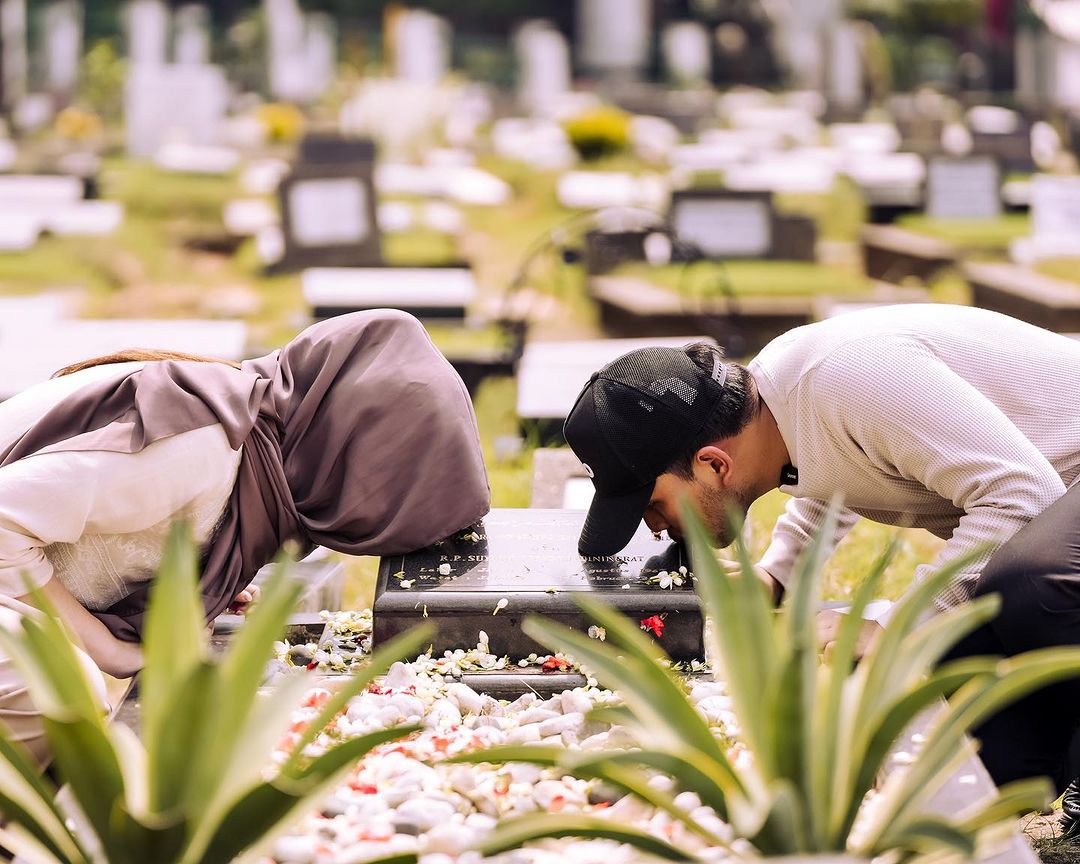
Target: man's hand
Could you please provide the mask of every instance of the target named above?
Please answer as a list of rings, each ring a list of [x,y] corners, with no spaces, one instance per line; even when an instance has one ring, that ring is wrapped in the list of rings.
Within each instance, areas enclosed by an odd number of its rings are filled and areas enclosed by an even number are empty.
[[[752,572],[767,587],[774,604],[778,604],[783,595],[783,586],[765,570],[759,566],[753,565]],[[739,561],[720,557],[719,562],[729,576],[740,576],[743,572],[743,567]]]
[[[835,610],[826,610],[818,614],[817,621],[817,627],[819,647],[823,648],[826,659],[830,659],[842,623],[847,616],[845,613]],[[865,619],[862,623],[856,642],[855,653],[856,659],[861,659],[870,649],[883,629],[879,622]]]

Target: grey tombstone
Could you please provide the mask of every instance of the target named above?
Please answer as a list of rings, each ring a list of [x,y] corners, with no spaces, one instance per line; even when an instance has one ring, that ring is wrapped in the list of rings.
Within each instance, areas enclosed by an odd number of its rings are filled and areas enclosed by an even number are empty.
[[[530,111],[543,110],[571,90],[571,71],[569,47],[566,38],[549,21],[543,20],[526,21],[514,35],[514,46],[517,63],[517,97],[520,105]]]
[[[374,644],[380,644],[425,619],[435,625],[434,654],[477,643],[480,630],[487,632],[491,653],[520,659],[531,653],[548,653],[520,629],[527,615],[540,614],[584,632],[589,624],[572,597],[587,593],[620,611],[636,623],[658,615],[664,623],[659,643],[675,660],[701,659],[704,655],[702,613],[690,578],[667,590],[654,583],[660,571],[676,571],[688,562],[679,544],[654,537],[643,525],[625,549],[616,556],[582,557],[576,548],[585,513],[555,510],[495,510],[479,524],[429,548],[405,555],[387,556],[381,560],[374,604]]]
[[[45,84],[50,93],[66,98],[73,94],[77,86],[82,53],[83,31],[83,5],[77,0],[53,0],[45,8],[42,15],[45,65]]]
[[[852,21],[838,21],[828,32],[828,53],[827,88],[828,98],[834,111],[845,114],[856,114],[864,103],[864,79],[861,41],[857,27]]]
[[[174,59],[176,63],[185,65],[209,63],[211,58],[210,14],[207,6],[196,3],[188,3],[177,8],[174,17]]]
[[[170,11],[163,0],[130,0],[126,12],[127,52],[129,61],[133,64],[160,65],[166,63],[168,35],[170,24]]]
[[[995,219],[1001,214],[1001,167],[995,158],[984,156],[953,157],[937,156],[930,159],[928,163],[926,199],[926,211],[931,218],[950,219]]]
[[[576,44],[578,65],[587,71],[615,78],[637,79],[649,64],[652,50],[652,0],[576,0]]]
[[[712,259],[745,258],[815,260],[816,229],[812,220],[806,217],[779,214],[775,209],[772,194],[765,192],[746,192],[718,189],[689,189],[673,192],[668,218],[671,229],[679,240],[694,245],[704,257]]]
[[[0,86],[0,96],[4,107],[9,109],[17,105],[27,93],[28,76],[27,23],[27,9],[26,0],[0,0]]]
[[[323,266],[338,267],[378,266],[382,264],[381,243],[377,219],[374,180],[375,147],[372,141],[332,135],[309,135],[302,141],[299,159],[279,186],[285,249],[280,269],[298,269]]]
[[[568,448],[544,447],[535,450],[533,456],[533,471],[530,504],[530,508],[577,510],[587,510],[592,498],[594,490],[592,481],[578,457]]]

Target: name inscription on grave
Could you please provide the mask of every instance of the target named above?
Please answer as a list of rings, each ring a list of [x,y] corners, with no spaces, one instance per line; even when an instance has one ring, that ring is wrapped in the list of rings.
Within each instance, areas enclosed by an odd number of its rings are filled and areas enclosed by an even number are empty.
[[[615,556],[580,556],[575,549],[582,514],[563,514],[556,511],[495,511],[479,526],[460,533],[427,550],[384,560],[383,569],[388,569],[387,590],[485,591],[612,590],[622,590],[623,584],[640,591],[654,588],[649,580],[662,572],[686,566],[680,546],[670,541],[654,539],[646,529],[639,532],[623,552]],[[513,512],[518,518],[508,517]]]

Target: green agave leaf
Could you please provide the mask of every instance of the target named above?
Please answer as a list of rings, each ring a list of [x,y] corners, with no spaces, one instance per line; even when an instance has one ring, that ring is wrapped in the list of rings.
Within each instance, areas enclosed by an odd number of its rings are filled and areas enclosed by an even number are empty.
[[[430,624],[423,624],[395,637],[375,651],[362,669],[353,672],[348,681],[339,686],[334,694],[316,716],[302,735],[281,770],[283,774],[290,775],[303,757],[303,751],[318,735],[347,705],[352,698],[366,688],[371,681],[383,674],[400,658],[417,656],[433,637],[435,628]]]
[[[453,764],[470,764],[522,762],[550,767],[560,767],[570,774],[583,779],[599,779],[617,787],[666,812],[713,846],[727,847],[727,842],[692,819],[686,811],[676,806],[673,796],[649,785],[650,775],[640,770],[642,765],[668,773],[680,788],[697,791],[696,784],[704,787],[709,800],[699,794],[705,804],[718,801],[726,814],[726,802],[719,787],[690,761],[674,757],[663,751],[613,751],[597,754],[568,751],[563,748],[522,745],[505,745],[482,750],[445,760]],[[693,753],[698,759],[700,765],[701,753]],[[689,777],[679,773],[688,769]]]
[[[747,590],[752,585],[728,577],[715,558],[706,529],[691,507],[683,506],[681,516],[686,540],[689,546],[697,589],[707,616],[712,622],[712,659],[718,664],[741,724],[743,737],[752,751],[760,755],[758,764],[765,775],[774,774],[766,731],[769,721],[761,691],[769,686],[778,662],[776,642],[771,637],[771,606],[763,591],[755,592]]]
[[[134,862],[175,862],[182,852],[187,839],[188,822],[177,815],[165,816],[148,815],[141,819],[135,818],[121,801],[117,801],[113,809],[110,833],[115,837],[115,843],[124,849],[124,860]],[[115,864],[111,858],[108,864]]]
[[[924,816],[909,823],[899,832],[890,838],[889,848],[907,850],[915,852],[935,852],[944,847],[954,850],[966,858],[971,858],[977,849],[974,835],[960,829],[945,819],[928,816]]]
[[[1029,812],[1042,811],[1054,797],[1052,784],[1048,779],[1039,777],[1010,783],[999,788],[997,796],[974,814],[960,820],[958,826],[962,831],[977,832],[1006,820],[1011,828],[1015,818]]]
[[[200,658],[196,663],[185,667],[184,674],[175,681],[173,691],[160,701],[163,716],[170,717],[167,725],[159,725],[153,732],[145,734],[149,788],[149,812],[166,812],[178,807],[190,814],[198,812],[203,802],[190,806],[198,799],[208,797],[213,790],[199,785],[199,778],[194,770],[201,757],[201,749],[219,733],[215,708],[217,667]]]
[[[881,823],[898,823],[914,809],[924,788],[940,770],[940,766],[956,751],[966,731],[977,725],[993,713],[1042,687],[1080,674],[1080,648],[1058,648],[1038,649],[997,663],[997,679],[976,678],[961,687],[949,702],[941,717],[928,728],[923,749],[905,774],[905,794],[896,796],[889,801],[889,806],[879,808],[876,813]]]
[[[770,799],[761,823],[748,839],[765,856],[774,856],[813,851],[808,822],[799,796],[793,784],[783,779],[769,785]]]
[[[522,627],[525,633],[550,648],[564,651],[589,668],[606,686],[618,691],[632,711],[644,722],[648,723],[654,736],[661,735],[670,743],[684,741],[718,759],[725,758],[707,725],[690,703],[672,676],[653,659],[656,650],[649,639],[622,615],[584,597],[574,598],[593,621],[606,628],[611,644],[599,642],[558,623],[530,616]],[[625,653],[621,657],[615,647],[616,641]]]
[[[347,740],[315,759],[295,776],[280,776],[267,783],[260,783],[231,804],[221,815],[205,844],[193,843],[182,864],[227,864],[268,835],[282,829],[299,808],[313,804],[312,796],[329,785],[370,751],[381,744],[398,739],[421,729],[417,724],[383,730]]]
[[[855,652],[866,608],[877,595],[884,575],[895,556],[899,541],[898,532],[875,563],[867,577],[857,589],[847,614],[841,623],[833,649],[824,694],[814,714],[815,723],[813,735],[814,746],[808,754],[810,769],[809,794],[816,803],[810,813],[813,833],[826,848],[840,848],[844,841],[837,834],[835,823],[848,808],[842,785],[840,797],[833,794],[836,780],[849,776],[849,771],[862,760],[845,745],[850,741],[852,718],[842,715],[845,693],[855,661]]]
[[[533,814],[502,821],[493,832],[478,848],[483,855],[491,856],[518,848],[526,843],[547,839],[574,837],[605,839],[627,844],[642,852],[668,861],[683,862],[697,861],[696,857],[645,832],[620,826],[607,820],[581,814],[545,814]]]
[[[586,716],[587,721],[606,723],[610,725],[621,726],[632,728],[637,724],[637,717],[624,705],[605,705],[592,708]]]
[[[258,691],[261,686],[267,661],[271,658],[273,642],[280,638],[290,614],[296,606],[302,586],[290,577],[289,563],[282,558],[265,584],[259,602],[255,604],[220,663],[215,680],[216,697],[213,712],[216,733],[203,745],[190,769],[190,790],[203,789],[203,797],[188,799],[196,814],[219,805],[218,795],[230,766],[230,756],[234,753],[258,702]]]
[[[131,859],[111,831],[114,807],[125,798],[125,790],[122,770],[107,732],[94,723],[81,718],[64,723],[47,716],[42,719],[58,771],[71,789],[71,793],[103,848],[111,864],[123,864]]]
[[[842,774],[838,771],[834,778],[833,798],[835,805],[829,828],[830,843],[837,849],[843,846],[854,824],[866,793],[873,785],[890,752],[902,733],[916,717],[943,697],[977,676],[991,674],[997,663],[991,658],[967,658],[944,664],[929,678],[896,700],[882,707],[874,719],[866,721],[869,739],[864,749],[851,748],[845,763],[855,768],[850,774]]]
[[[155,778],[161,774],[155,760],[159,748],[155,742],[166,733],[163,729],[170,724],[169,705],[173,703],[178,684],[188,678],[192,670],[205,656],[205,613],[199,592],[199,579],[197,551],[188,524],[178,521],[172,526],[163,552],[162,563],[150,588],[143,643],[145,666],[140,676],[140,703],[142,728],[150,760],[150,775]],[[151,797],[155,801],[161,790],[159,784],[152,784]]]
[[[85,857],[58,855],[50,848],[42,843],[21,825],[9,821],[0,826],[0,849],[17,856],[18,860],[27,864],[88,864],[89,859]]]
[[[71,835],[66,826],[64,816],[55,804],[56,788],[41,775],[34,761],[23,745],[10,738],[10,730],[0,723],[0,810],[4,815],[8,829],[18,829],[49,854],[60,860],[80,861],[88,858],[77,838]]]

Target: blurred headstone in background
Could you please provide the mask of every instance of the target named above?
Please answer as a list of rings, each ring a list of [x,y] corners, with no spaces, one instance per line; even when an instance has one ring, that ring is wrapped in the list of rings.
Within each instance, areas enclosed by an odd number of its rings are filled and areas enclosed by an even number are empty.
[[[212,146],[219,142],[229,97],[228,83],[222,68],[206,64],[179,64],[159,65],[143,63],[129,67],[124,96],[126,142],[129,155],[142,158],[154,157],[165,145]]]
[[[652,52],[652,3],[648,0],[577,0],[576,11],[577,16],[576,47],[578,64],[585,72],[614,80],[635,80],[641,78],[650,64]]]
[[[11,109],[27,94],[28,78],[27,30],[27,13],[26,0],[0,0],[0,70],[2,74],[0,92],[4,109]]]
[[[308,135],[302,143],[298,161],[279,187],[284,237],[284,256],[278,266],[288,269],[322,266],[352,267],[382,264],[382,260],[374,184],[375,147],[372,141],[326,134]]]
[[[44,9],[42,13],[44,54],[44,80],[47,91],[59,102],[68,102],[76,91],[83,50],[83,5],[77,0],[53,0]]]
[[[174,17],[174,58],[176,63],[187,65],[205,64],[210,62],[211,56],[210,12],[208,7],[202,4],[190,3],[177,8]]]
[[[572,89],[570,50],[566,39],[549,20],[534,20],[525,22],[514,35],[514,45],[517,62],[517,98],[520,106],[529,111],[542,111]]]
[[[403,10],[393,17],[393,31],[390,35],[393,45],[394,76],[413,84],[434,87],[441,83],[450,68],[452,31],[447,20],[425,10]]]
[[[133,66],[165,64],[167,57],[168,36],[170,25],[170,12],[163,0],[131,0],[127,8],[127,54],[130,62]]]
[[[676,86],[701,86],[709,83],[712,72],[710,35],[703,25],[694,21],[678,21],[667,25],[662,32],[661,41],[664,68],[668,79]]]
[[[263,0],[263,11],[267,34],[267,69],[269,88],[273,98],[307,104],[318,99],[330,85],[336,73],[338,54],[338,36],[337,25],[333,17],[325,13],[304,13],[296,0]]]

